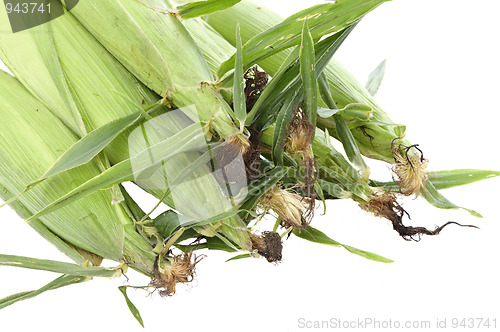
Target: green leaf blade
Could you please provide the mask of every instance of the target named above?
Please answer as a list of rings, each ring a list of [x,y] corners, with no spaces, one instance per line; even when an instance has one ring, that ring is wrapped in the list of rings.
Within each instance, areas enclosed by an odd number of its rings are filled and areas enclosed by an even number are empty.
[[[204,1],[191,2],[176,8],[180,16],[184,19],[189,19],[198,17],[206,15],[229,8],[240,2],[242,0],[208,0]]]
[[[316,243],[329,245],[334,246],[340,246],[352,253],[360,256],[367,259],[379,262],[388,263],[392,263],[393,260],[384,257],[373,253],[362,250],[349,246],[342,244],[330,238],[322,232],[308,225],[305,229],[294,229],[293,234],[300,238]]]
[[[273,160],[277,166],[283,166],[284,147],[286,139],[289,124],[292,120],[294,116],[294,111],[302,97],[303,93],[303,89],[300,89],[289,95],[280,110],[277,117],[273,135],[272,150]]]
[[[302,38],[299,57],[300,61],[300,73],[304,88],[304,100],[303,109],[310,123],[316,126],[317,111],[318,103],[317,98],[318,92],[315,63],[315,55],[314,42],[308,27],[307,20],[305,20],[303,25]]]
[[[236,118],[239,121],[241,129],[244,125],[247,114],[246,110],[245,89],[245,84],[243,64],[243,57],[241,37],[239,25],[238,24],[236,31],[236,46],[237,50],[236,53],[235,66],[233,91],[233,105],[234,111]]]
[[[335,128],[349,160],[361,169],[361,171],[367,179],[369,175],[369,169],[363,158],[357,143],[344,118],[338,113],[333,114],[333,118],[335,123]],[[322,73],[319,78],[319,85],[320,93],[327,106],[334,110],[338,108],[332,98],[326,75]]]
[[[385,73],[386,65],[386,61],[385,59],[370,73],[366,86],[366,88],[371,95],[374,96],[377,92],[382,82]]]
[[[141,112],[118,119],[98,128],[82,138],[74,144],[64,153],[63,153],[50,169],[38,180],[40,181],[60,173],[85,164],[90,161],[107,146],[115,138],[121,133],[142,118]]]
[[[127,286],[119,286],[118,288],[119,290],[123,295],[125,299],[127,306],[134,317],[139,323],[144,329],[144,323],[140,313],[136,306],[132,303],[127,294]]]
[[[115,165],[89,180],[43,208],[26,221],[30,221],[67,205],[79,199],[87,196],[99,190],[111,187],[127,181],[133,181],[136,177],[146,173],[160,164],[164,160],[180,152],[184,152],[191,148],[191,145],[203,136],[203,132],[199,130],[198,124],[193,124],[159,143],[147,148],[138,154],[134,158],[125,160]],[[156,156],[155,163],[151,163],[150,155]]]
[[[65,274],[74,276],[91,277],[107,277],[112,278],[122,273],[118,270],[99,267],[85,267],[71,263],[25,257],[21,256],[7,255],[0,254],[0,265],[5,266],[11,266],[45,271]]]
[[[496,171],[475,169],[459,169],[455,170],[447,170],[432,172],[428,174],[429,179],[437,190],[440,190],[459,186],[500,176],[500,171]]]
[[[81,283],[86,281],[91,280],[91,277],[78,276],[68,275],[64,275],[59,277],[48,284],[37,290],[24,292],[19,293],[8,296],[0,300],[0,310],[15,303],[35,297],[47,291],[52,290],[74,284]]]
[[[473,216],[480,218],[482,218],[481,214],[476,211],[466,208],[461,207],[455,204],[450,201],[440,193],[437,190],[434,186],[431,181],[427,180],[425,184],[425,188],[421,192],[422,196],[432,205],[438,208],[445,209],[462,209],[469,212]]]

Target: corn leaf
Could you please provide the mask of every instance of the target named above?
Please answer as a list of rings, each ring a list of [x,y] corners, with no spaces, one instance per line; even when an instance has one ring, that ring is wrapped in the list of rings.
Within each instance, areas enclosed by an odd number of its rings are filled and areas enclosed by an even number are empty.
[[[371,95],[374,96],[377,92],[382,82],[385,73],[386,65],[386,61],[385,59],[370,73],[366,86],[366,88]]]
[[[207,0],[203,1],[191,2],[176,8],[180,16],[184,19],[188,19],[206,15],[229,8],[236,4],[242,0]]]
[[[129,194],[122,185],[119,185],[120,190],[124,198],[124,202],[131,213],[134,220],[139,221],[137,220],[142,220],[143,218],[146,214],[143,210],[137,203]]]
[[[432,171],[428,173],[428,181],[430,181],[436,190],[441,190],[464,185],[492,178],[500,175],[500,171],[496,171],[475,169],[459,169],[455,170]],[[400,188],[395,181],[386,182],[371,180],[369,185],[376,187],[381,187],[393,190],[397,190]]]
[[[91,160],[107,146],[115,138],[121,133],[141,119],[142,119],[142,113],[138,112],[111,122],[89,133],[75,143],[64,153],[59,158],[54,164],[38,181],[41,181],[54,175],[85,164]]]
[[[26,221],[30,221],[46,214],[57,210],[77,200],[87,196],[99,190],[111,187],[126,181],[132,181],[138,176],[142,174],[147,174],[164,160],[173,156],[178,153],[187,151],[187,147],[191,148],[191,142],[203,138],[203,134],[199,129],[199,125],[194,124],[167,139],[144,150],[132,159],[125,160],[109,168],[100,174],[89,180],[43,208]],[[156,156],[155,162],[151,163],[150,155]]]
[[[429,179],[437,190],[445,189],[463,185],[491,178],[498,176],[500,176],[500,171],[483,170],[475,169],[458,169],[456,170],[448,170],[432,172],[429,172],[428,177]]]
[[[167,210],[159,215],[153,219],[153,224],[161,235],[165,238],[169,238],[181,225],[180,219],[178,214],[172,210]]]
[[[37,290],[18,293],[4,298],[0,300],[0,310],[15,303],[21,301],[29,299],[37,296],[47,291],[56,289],[70,285],[80,283],[91,280],[91,277],[80,276],[68,275],[62,275],[56,279],[41,288]]]
[[[241,255],[237,255],[230,258],[225,261],[226,262],[228,262],[241,259],[247,258],[251,258],[253,257],[252,254],[239,254]]]
[[[356,141],[342,116],[338,114],[334,114],[333,116],[335,123],[337,134],[343,146],[349,160],[359,167],[366,178],[369,176],[369,169],[362,156]],[[337,108],[337,107],[331,95],[326,76],[323,72],[319,79],[319,88],[323,99],[327,106],[333,109]]]
[[[290,94],[284,105],[281,108],[276,119],[276,123],[274,131],[272,146],[272,150],[273,160],[277,166],[282,166],[283,164],[284,147],[287,134],[287,128],[289,124],[293,118],[304,93],[303,89],[299,89],[292,94]]]
[[[308,225],[305,229],[294,229],[293,234],[301,238],[312,242],[329,245],[342,247],[352,253],[360,256],[367,259],[380,262],[388,263],[392,263],[394,261],[376,254],[372,253],[349,246],[340,243],[330,238],[322,232]]]
[[[346,195],[346,191],[338,184],[321,179],[317,179],[317,184],[321,187],[322,191],[326,192],[328,196],[325,198],[334,199],[341,198],[345,196]]]
[[[30,269],[40,270],[76,276],[93,277],[105,277],[112,278],[120,275],[121,274],[120,270],[101,267],[85,267],[71,263],[62,262],[50,260],[39,259],[20,256],[6,255],[0,254],[0,265],[7,266],[12,266]]]
[[[140,324],[144,329],[144,323],[139,311],[133,303],[132,303],[127,294],[127,286],[119,286],[118,288],[119,290],[123,295],[125,299],[127,305],[130,311],[134,317]]]
[[[147,115],[146,111],[154,109],[161,106],[159,102],[145,110],[137,112],[114,120],[94,130],[80,139],[70,147],[67,151],[63,153],[49,170],[38,180],[27,187],[29,187],[45,179],[57,174],[82,165],[90,161],[109,145],[116,137],[143,119]]]
[[[468,211],[472,216],[482,218],[481,214],[473,210],[461,207],[456,205],[450,201],[440,193],[436,189],[430,180],[426,180],[425,187],[421,192],[422,196],[432,205],[438,208],[445,209],[462,209]]]
[[[234,252],[238,251],[234,248],[234,245],[229,245],[223,240],[217,237],[209,237],[205,238],[205,240],[207,242],[198,244],[193,248],[196,250],[206,249],[211,250],[215,250],[229,252]],[[188,247],[187,245],[183,245],[177,244],[176,247],[183,251],[184,251],[189,248]]]
[[[314,184],[315,191],[319,199],[322,201],[323,205],[323,214],[327,213],[326,212],[326,201],[323,189],[322,188],[320,183],[316,180]]]
[[[240,127],[243,128],[244,126],[247,113],[246,110],[245,87],[245,83],[243,67],[243,59],[241,38],[239,26],[238,25],[236,33],[236,46],[237,50],[236,52],[235,67],[234,76],[233,99],[233,107],[236,118],[240,124]]]
[[[345,0],[327,4],[323,4],[311,7],[289,17],[282,22],[250,39],[243,47],[244,55],[244,68],[247,69],[253,64],[287,48],[299,45],[303,25],[302,21],[307,19],[311,33],[313,39],[318,39],[324,35],[340,31],[384,2],[386,0]],[[234,56],[222,64],[217,73],[220,78],[233,67],[234,61]]]
[[[207,219],[196,223],[195,226],[201,226],[215,223],[221,220],[230,219],[236,216],[241,211],[234,209],[228,209],[230,210],[224,212],[220,214]]]
[[[348,119],[354,119],[366,122],[372,118],[373,113],[373,109],[369,106],[364,104],[358,103],[351,104],[347,104],[344,108],[340,109],[320,108],[318,110],[318,115],[322,118],[329,118],[333,115],[337,113]],[[323,90],[320,90],[321,93]]]
[[[314,42],[310,33],[306,19],[303,25],[302,38],[299,57],[300,63],[300,71],[301,77],[304,87],[304,98],[303,109],[310,123],[316,128],[317,108],[317,98],[318,94],[317,79],[315,65],[315,59]]]

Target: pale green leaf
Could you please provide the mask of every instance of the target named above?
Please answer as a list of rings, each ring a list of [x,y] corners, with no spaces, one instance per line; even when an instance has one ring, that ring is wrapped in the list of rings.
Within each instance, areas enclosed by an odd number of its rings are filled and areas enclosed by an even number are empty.
[[[390,263],[394,261],[376,254],[372,253],[349,246],[340,243],[330,238],[322,232],[308,225],[305,229],[294,229],[293,234],[301,238],[312,242],[329,245],[336,246],[340,246],[344,248],[350,252],[370,260],[387,263]]]
[[[69,275],[62,275],[48,284],[37,290],[18,293],[4,298],[0,300],[0,310],[15,303],[21,301],[29,299],[37,296],[47,291],[56,289],[70,285],[84,282],[93,279],[90,277],[79,276]]]
[[[299,57],[300,63],[300,73],[304,89],[304,98],[303,109],[310,123],[316,126],[317,110],[317,102],[318,91],[315,64],[315,55],[314,42],[308,27],[307,20],[305,20],[303,25],[302,38]]]
[[[181,6],[177,7],[177,11],[183,19],[188,19],[202,16],[206,15],[229,8],[236,4],[242,0],[206,0],[204,1],[191,2]]]
[[[193,124],[167,139],[144,150],[132,159],[125,160],[115,165],[79,186],[40,210],[26,221],[34,219],[56,210],[79,199],[87,196],[99,190],[111,187],[126,181],[131,181],[138,177],[145,174],[149,174],[151,170],[161,165],[162,161],[181,152],[185,152],[192,147],[192,143],[203,137],[203,132],[199,130],[199,124]],[[155,163],[151,162],[151,155],[155,156]]]
[[[436,189],[430,180],[426,180],[425,187],[421,192],[422,196],[432,205],[438,208],[445,209],[462,209],[468,211],[472,215],[476,217],[482,218],[481,214],[473,210],[456,205],[450,201],[440,193]]]
[[[0,265],[7,266],[11,266],[38,270],[42,270],[51,272],[60,273],[76,276],[95,277],[105,277],[112,278],[121,274],[121,271],[102,267],[85,267],[71,263],[25,257],[21,256],[7,255],[0,254]]]
[[[85,164],[91,160],[107,146],[117,136],[142,118],[142,113],[139,112],[125,117],[118,119],[98,128],[85,136],[72,145],[65,153],[61,155],[51,168],[38,180],[41,181],[54,175]]]
[[[134,317],[140,324],[144,329],[144,323],[139,311],[133,303],[132,303],[127,294],[127,286],[119,286],[118,288],[119,290],[123,295],[125,299],[127,305],[130,311]]]
[[[236,55],[235,64],[233,92],[233,107],[236,118],[240,124],[240,127],[244,127],[246,115],[247,115],[246,109],[245,90],[245,84],[243,64],[243,59],[241,38],[239,26],[237,26],[236,37]]]
[[[384,76],[386,67],[386,61],[385,59],[370,73],[366,86],[366,88],[371,95],[374,96],[377,92],[380,86]]]

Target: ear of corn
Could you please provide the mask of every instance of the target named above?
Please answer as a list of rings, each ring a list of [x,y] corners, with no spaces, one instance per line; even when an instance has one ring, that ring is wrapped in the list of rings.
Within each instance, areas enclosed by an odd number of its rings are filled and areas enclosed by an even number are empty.
[[[112,121],[135,114],[142,109],[159,101],[159,97],[142,84],[95,40],[78,22],[73,16],[67,14],[42,26],[19,33],[3,35],[0,41],[0,47],[9,67],[20,76],[27,78],[22,83],[33,91],[41,91],[39,97],[48,104],[59,95],[64,94],[66,100],[73,100],[84,121],[86,130],[90,131],[99,128]],[[229,203],[207,171],[205,176],[191,175],[172,192],[168,194],[168,184],[165,188],[165,179],[161,168],[149,178],[149,186],[143,186],[146,190],[180,212],[200,221],[207,216],[215,216],[225,211]],[[128,136],[133,127],[124,134],[118,136],[104,151],[112,163],[116,164],[129,158]],[[249,240],[241,222],[234,218],[230,218],[223,223],[232,229],[240,229],[240,231],[232,231],[230,237],[243,248],[247,248]],[[55,50],[57,56],[49,58],[34,53],[33,57],[36,61],[26,63],[21,55],[26,49],[9,46],[15,44],[26,45],[27,49],[40,47]],[[185,89],[180,93],[174,95],[176,101],[186,99],[187,105],[192,96],[209,95],[214,94],[210,86],[191,89]],[[225,113],[217,109],[222,103],[222,98],[207,98],[212,104],[202,104],[193,110],[205,108],[205,112]],[[167,138],[164,134],[154,133],[154,123],[160,121],[158,117],[148,126],[148,134],[155,138],[148,144],[153,145]],[[184,169],[191,161],[186,154],[175,157],[177,165],[172,169]],[[40,83],[43,79],[57,87],[48,91],[44,90],[45,83]],[[211,204],[207,204],[207,197],[220,197]],[[64,68],[64,75],[57,75],[56,68]],[[171,134],[182,129],[178,127],[169,129]],[[63,89],[64,86],[71,86],[69,91]],[[51,40],[44,38],[50,32]],[[193,117],[199,116],[195,111]],[[162,125],[168,125],[164,120]],[[145,142],[146,137],[140,139]]]
[[[47,110],[45,106],[33,98],[16,79],[1,71],[0,76],[0,110],[2,119],[0,126],[1,185],[13,195],[21,193],[28,184],[38,178],[55,161],[59,154],[76,141],[76,137]],[[116,215],[114,209],[110,206],[111,196],[109,192],[100,192],[58,211],[41,218],[40,221],[53,233],[72,245],[93,253],[116,260],[121,259],[124,237],[122,219]],[[66,172],[46,181],[20,197],[19,203],[32,213],[42,208],[86,179],[99,173],[97,166],[93,163],[74,170]]]

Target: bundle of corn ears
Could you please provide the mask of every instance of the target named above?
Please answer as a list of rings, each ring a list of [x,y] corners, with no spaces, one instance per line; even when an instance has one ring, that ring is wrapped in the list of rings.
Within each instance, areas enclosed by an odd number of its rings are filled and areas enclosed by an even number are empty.
[[[372,98],[382,80],[384,62],[373,72],[364,88],[332,57],[362,17],[386,0],[348,0],[319,4],[285,19],[261,6],[246,0],[212,0],[177,3],[167,0],[52,1],[41,22],[28,18],[11,0],[0,12],[0,50],[0,58],[15,76],[0,72],[0,197],[42,236],[76,263],[67,263],[0,254],[0,264],[58,272],[61,276],[38,291],[25,292],[0,300],[0,308],[53,289],[99,277],[120,277],[129,267],[151,278],[150,284],[142,286],[163,295],[173,295],[177,284],[192,281],[200,249],[221,250],[233,253],[232,259],[263,257],[272,263],[281,261],[283,243],[291,235],[310,241],[343,247],[350,252],[375,261],[392,262],[387,258],[338,243],[310,225],[319,202],[334,199],[351,199],[371,215],[389,220],[396,232],[406,240],[419,240],[422,235],[437,235],[448,223],[434,230],[404,225],[408,214],[396,199],[403,196],[420,196],[438,208],[459,209],[437,191],[499,175],[495,171],[467,170],[428,172],[422,148],[405,138],[406,126],[394,123]],[[153,211],[143,211],[125,190],[122,184],[131,181],[170,208],[152,219]],[[393,182],[378,182],[371,179],[367,158],[381,160],[391,165]],[[265,215],[277,218],[272,230],[256,227]],[[126,286],[120,288],[136,318],[143,323],[137,310],[126,297]],[[116,267],[101,267],[103,259],[117,261]],[[342,142],[343,154],[333,147],[332,138]]]

